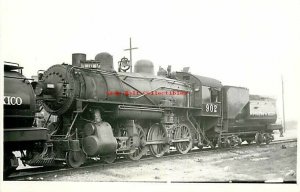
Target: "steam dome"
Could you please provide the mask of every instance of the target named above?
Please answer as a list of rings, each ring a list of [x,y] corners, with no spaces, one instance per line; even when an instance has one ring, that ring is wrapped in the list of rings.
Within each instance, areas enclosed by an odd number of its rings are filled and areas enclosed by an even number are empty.
[[[137,73],[141,73],[154,74],[154,67],[153,63],[149,60],[139,60],[135,63],[134,68],[134,72]]]

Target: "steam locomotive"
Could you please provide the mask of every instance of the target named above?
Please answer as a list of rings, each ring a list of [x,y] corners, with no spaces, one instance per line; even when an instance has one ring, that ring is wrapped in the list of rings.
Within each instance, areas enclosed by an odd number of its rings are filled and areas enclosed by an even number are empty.
[[[126,72],[130,67],[126,61],[119,62],[119,68],[116,72],[113,67],[113,57],[107,53],[97,54],[94,60],[86,60],[86,54],[77,53],[72,55],[72,65],[65,64],[53,65],[40,76],[38,82],[32,83],[37,101],[41,102],[45,110],[52,115],[57,116],[57,122],[46,123],[47,133],[42,138],[36,137],[32,138],[33,143],[40,142],[39,147],[30,147],[22,159],[27,165],[53,165],[59,163],[65,163],[72,167],[78,167],[85,162],[86,158],[97,157],[108,163],[112,163],[116,158],[121,156],[134,160],[138,160],[149,151],[154,157],[160,157],[169,152],[171,147],[175,147],[179,153],[185,154],[195,147],[201,148],[205,146],[216,147],[228,147],[241,144],[243,141],[260,143],[269,143],[273,138],[273,129],[280,129],[280,125],[275,124],[277,118],[276,111],[255,114],[251,109],[259,109],[269,101],[265,101],[259,104],[250,101],[249,90],[243,87],[223,86],[221,82],[215,79],[192,74],[187,71],[173,72],[161,68],[157,75],[154,75],[154,67],[152,62],[147,60],[140,60],[134,65],[134,73]],[[38,128],[31,128],[35,130],[41,130]]]

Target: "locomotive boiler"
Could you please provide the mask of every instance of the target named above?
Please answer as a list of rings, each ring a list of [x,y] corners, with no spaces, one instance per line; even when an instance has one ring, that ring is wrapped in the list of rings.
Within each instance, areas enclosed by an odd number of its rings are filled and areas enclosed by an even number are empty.
[[[159,157],[168,151],[170,145],[175,145],[183,153],[188,152],[197,141],[193,141],[197,132],[189,127],[191,123],[186,116],[187,111],[190,107],[190,96],[191,88],[189,84],[178,80],[153,75],[153,64],[149,61],[139,61],[135,67],[135,73],[117,72],[113,69],[112,57],[107,52],[96,55],[95,60],[86,60],[84,54],[73,54],[72,65],[63,64],[50,67],[36,85],[35,90],[38,100],[42,101],[44,107],[47,112],[58,116],[59,120],[53,128],[51,137],[53,145],[48,151],[56,151],[55,160],[62,160],[65,156],[68,164],[73,167],[80,166],[86,157],[99,157],[107,162],[111,162],[119,155],[125,156],[137,161],[146,152],[148,146],[152,154]]]

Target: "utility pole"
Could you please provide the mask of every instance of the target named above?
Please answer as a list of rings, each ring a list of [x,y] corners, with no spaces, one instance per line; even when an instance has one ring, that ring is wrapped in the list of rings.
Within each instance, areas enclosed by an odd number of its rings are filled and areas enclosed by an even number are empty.
[[[282,103],[283,117],[283,127],[284,133],[286,131],[285,118],[285,112],[284,97],[284,84],[283,77],[281,74],[282,88]]]
[[[137,49],[139,48],[137,47],[132,47],[131,38],[130,36],[130,40],[129,44],[130,42],[129,47],[130,45],[129,49],[124,49],[124,51],[129,51],[130,53],[130,72],[132,72],[132,50]]]

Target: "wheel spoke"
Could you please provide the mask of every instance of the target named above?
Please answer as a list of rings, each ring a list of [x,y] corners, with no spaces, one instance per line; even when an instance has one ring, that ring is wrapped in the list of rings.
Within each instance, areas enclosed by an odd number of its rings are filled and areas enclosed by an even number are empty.
[[[175,133],[175,138],[178,139],[189,139],[189,141],[185,141],[181,142],[175,144],[176,148],[180,153],[185,154],[190,150],[191,150],[192,146],[191,134],[190,130],[187,126],[183,124],[176,128]]]
[[[128,155],[128,158],[132,160],[139,160],[145,153],[146,155],[147,149],[147,148],[144,144],[146,140],[146,135],[143,129],[140,125],[136,125],[136,127],[138,135],[139,141],[139,145],[134,153]]]
[[[148,132],[147,141],[160,141],[165,139],[166,135],[165,131],[159,124],[155,124],[153,125],[152,125]],[[166,144],[153,144],[149,146],[149,149],[152,155],[156,157],[160,157],[164,155],[164,154],[167,150],[169,146]]]

